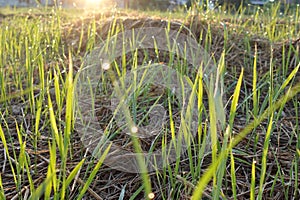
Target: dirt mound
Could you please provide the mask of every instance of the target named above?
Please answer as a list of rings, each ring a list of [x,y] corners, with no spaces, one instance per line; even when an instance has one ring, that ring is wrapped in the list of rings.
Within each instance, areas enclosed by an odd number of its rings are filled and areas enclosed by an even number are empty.
[[[124,30],[128,30],[136,28],[148,27],[169,28],[172,30],[179,30],[183,33],[188,33],[189,30],[199,42],[208,52],[214,59],[219,60],[224,50],[225,50],[225,57],[226,67],[229,72],[231,70],[239,72],[243,68],[252,74],[253,65],[253,61],[256,51],[257,59],[257,69],[261,75],[269,70],[270,60],[275,61],[274,70],[278,68],[282,67],[283,62],[289,63],[289,69],[292,70],[297,66],[298,62],[297,56],[299,52],[299,39],[296,38],[290,41],[284,41],[273,43],[263,37],[255,35],[248,34],[246,30],[238,34],[231,30],[239,27],[234,27],[224,20],[224,22],[227,26],[228,33],[225,45],[224,32],[224,24],[217,22],[204,20],[199,17],[191,17],[187,20],[183,21],[179,20],[172,20],[171,22],[167,19],[143,17],[140,16],[130,17],[125,13],[119,13],[117,17],[111,17],[108,13],[106,14],[98,15],[92,18],[87,18],[80,22],[76,22],[70,26],[68,23],[65,28],[70,30],[64,32],[64,42],[67,46],[71,43],[78,43],[81,31],[81,27],[85,26],[84,30],[87,30],[89,23],[94,20],[97,28],[97,39],[101,41],[105,40],[110,31],[112,26],[117,26]],[[86,52],[86,47],[87,39],[83,39],[81,48],[81,52]],[[206,37],[212,43],[206,48],[207,44]],[[183,26],[187,29],[182,31]]]

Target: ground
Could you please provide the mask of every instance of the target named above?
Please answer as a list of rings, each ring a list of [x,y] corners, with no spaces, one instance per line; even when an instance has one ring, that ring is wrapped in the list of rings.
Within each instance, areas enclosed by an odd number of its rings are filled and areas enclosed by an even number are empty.
[[[226,111],[226,120],[230,119],[230,108],[238,78],[244,69],[236,114],[230,137],[234,137],[250,127],[249,134],[230,151],[234,159],[228,158],[224,163],[222,171],[224,175],[220,181],[218,199],[249,199],[258,194],[260,189],[259,185],[264,166],[265,172],[262,199],[295,199],[299,198],[299,147],[299,93],[281,104],[276,110],[264,118],[260,118],[266,110],[289,90],[281,85],[295,86],[300,82],[299,72],[295,73],[291,82],[285,82],[290,74],[297,68],[299,61],[299,39],[294,35],[288,39],[284,36],[279,39],[261,34],[257,28],[261,25],[260,21],[252,15],[237,20],[226,16],[218,19],[215,15],[189,14],[186,18],[174,16],[174,19],[158,14],[154,17],[146,13],[142,14],[136,11],[122,11],[85,13],[80,19],[69,13],[42,12],[5,14],[0,16],[1,34],[8,38],[1,46],[3,57],[1,61],[0,81],[1,85],[1,128],[3,132],[0,143],[1,189],[7,199],[25,199],[33,192],[32,185],[37,187],[46,180],[52,163],[58,177],[69,174],[85,158],[78,174],[65,190],[67,199],[76,199],[88,181],[92,181],[84,195],[84,199],[143,199],[145,183],[140,173],[129,173],[116,170],[107,165],[103,164],[92,179],[88,178],[98,161],[88,150],[81,139],[81,134],[73,123],[67,153],[62,155],[49,112],[50,100],[53,107],[58,132],[65,138],[67,123],[67,115],[68,73],[73,67],[75,77],[85,58],[97,45],[106,40],[113,26],[129,30],[133,28],[150,27],[164,28],[169,26],[171,30],[179,31],[184,24],[218,65],[224,60],[224,92],[223,99]],[[155,199],[190,199],[198,182],[212,162],[212,151],[209,147],[203,155],[199,153],[202,143],[199,132],[189,152],[184,152],[179,160],[161,171],[152,172],[148,174]],[[106,86],[107,91],[100,95],[101,99],[97,114],[102,127],[109,126],[112,113],[104,107],[110,97],[111,88]],[[199,122],[204,132],[212,130],[206,128],[212,124],[209,112],[208,96],[203,96],[203,121]],[[300,25],[297,21],[291,23],[279,18],[270,27],[282,30],[287,26],[299,29]],[[218,127],[218,155],[222,153],[226,136],[225,128]],[[254,106],[253,97],[254,62],[256,63],[257,75],[258,107]],[[214,184],[211,180],[203,192],[203,199],[213,199],[215,190]],[[39,52],[45,47],[45,52],[35,54],[30,60],[25,59],[31,54],[17,44],[25,45],[28,36],[30,48]],[[162,105],[168,97],[167,92],[150,88],[155,97],[162,96]],[[177,117],[179,105],[173,104],[176,129],[182,121]],[[115,141],[119,145],[123,145],[131,139],[125,136],[118,136]],[[142,150],[148,151],[152,138],[141,141]],[[30,37],[29,33],[41,37],[39,47],[34,46],[36,38]],[[145,57],[144,52],[138,51],[138,63],[142,63]],[[155,49],[148,53],[148,59],[156,60]],[[162,63],[167,63],[171,59],[163,56],[158,59]],[[195,75],[187,70],[186,75],[195,80]],[[273,117],[272,129],[269,133],[269,121]],[[251,122],[259,121],[258,125],[251,126]],[[122,64],[122,56],[115,61]],[[135,55],[127,54],[128,61]],[[131,70],[132,66],[128,64],[125,69]],[[45,84],[44,88],[39,88],[41,83]],[[109,130],[118,131],[115,126]],[[48,195],[54,197],[54,190]],[[268,143],[265,139],[270,132]],[[27,23],[27,29],[21,23]],[[31,71],[30,65],[36,65]],[[9,31],[14,27],[16,31],[4,32]],[[133,152],[133,147],[126,147]],[[39,115],[38,106],[42,108]],[[53,144],[56,150],[52,151]],[[55,157],[56,162],[51,161]]]

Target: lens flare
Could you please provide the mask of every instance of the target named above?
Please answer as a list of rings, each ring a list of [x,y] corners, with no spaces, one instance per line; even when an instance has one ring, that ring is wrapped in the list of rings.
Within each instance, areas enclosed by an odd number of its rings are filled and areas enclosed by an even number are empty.
[[[106,71],[110,69],[110,63],[106,62],[105,61],[102,65],[102,69]]]
[[[154,200],[155,194],[151,192],[151,193],[148,194],[148,198],[152,200],[153,198]]]
[[[88,7],[94,7],[92,8],[99,7],[100,6],[103,0],[85,0],[85,6]]]
[[[134,135],[135,134],[138,132],[138,127],[134,126],[132,128],[131,126],[131,131]]]

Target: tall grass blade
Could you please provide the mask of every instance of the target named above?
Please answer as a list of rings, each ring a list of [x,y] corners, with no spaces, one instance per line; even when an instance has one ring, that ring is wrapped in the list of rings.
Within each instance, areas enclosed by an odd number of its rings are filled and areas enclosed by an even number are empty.
[[[255,188],[256,174],[255,175],[256,171],[255,169],[256,167],[256,162],[254,159],[252,163],[251,174],[251,180],[250,195],[250,200],[255,200]]]
[[[278,90],[275,96],[275,99],[277,99],[280,94],[287,86],[292,80],[296,75],[299,70],[300,64],[300,62],[297,66],[297,68],[296,66],[285,80]]]
[[[58,145],[59,150],[61,155],[63,155],[64,151],[63,150],[63,143],[62,136],[59,132],[54,111],[50,94],[49,90],[47,91],[48,95],[48,106],[50,118],[50,122],[53,133],[53,138],[55,138],[56,142]]]
[[[143,191],[144,187],[144,185],[143,185],[139,187],[132,195],[129,200],[135,200],[138,195]]]
[[[218,142],[217,123],[217,114],[215,106],[215,99],[213,95],[213,83],[212,81],[209,87],[211,87],[210,88],[208,96],[209,104],[209,111],[210,127],[209,127],[211,139],[212,158],[212,163],[216,163],[217,159],[217,154],[218,148],[217,150]],[[217,182],[217,178],[215,172],[213,175],[213,186],[215,189]]]
[[[255,118],[257,117],[258,113],[259,105],[259,101],[257,93],[257,44],[255,44],[254,60],[253,63],[253,78],[252,83],[253,87],[252,85],[253,101],[253,114]]]
[[[232,191],[232,195],[234,199],[235,200],[237,199],[236,183],[236,177],[235,164],[234,157],[231,149],[230,152],[230,165],[231,171],[230,169],[231,175],[231,183]]]
[[[242,81],[244,70],[243,68],[240,75],[240,76],[238,80],[237,85],[234,92],[231,106],[230,111],[229,126],[230,124],[231,130],[229,131],[232,131],[234,120],[236,114],[236,110],[238,105],[238,101],[241,89]]]
[[[83,164],[85,161],[85,159],[82,159],[75,167],[70,173],[66,180],[66,187],[68,187],[72,181],[76,176],[76,175],[81,168]]]
[[[263,198],[262,196],[263,194],[265,178],[266,174],[267,164],[267,159],[269,147],[270,139],[271,134],[273,125],[273,113],[272,113],[270,118],[268,127],[265,138],[263,151],[262,160],[261,164],[262,163],[260,179],[258,195],[257,199],[259,199],[259,200]]]
[[[69,142],[72,127],[72,123],[73,109],[72,111],[73,105],[73,96],[74,92],[73,77],[73,64],[72,59],[71,52],[69,49],[69,71],[67,76],[66,85],[67,90],[66,105],[66,113],[65,122],[66,124],[65,129],[65,133],[66,143],[70,143]],[[66,145],[68,144],[64,144]]]
[[[110,144],[103,153],[100,158],[96,165],[92,171],[86,182],[83,187],[81,191],[80,192],[79,197],[78,195],[77,200],[81,200],[88,189],[90,184],[91,184],[93,180],[100,168],[102,164],[110,149],[111,145],[112,144]]]

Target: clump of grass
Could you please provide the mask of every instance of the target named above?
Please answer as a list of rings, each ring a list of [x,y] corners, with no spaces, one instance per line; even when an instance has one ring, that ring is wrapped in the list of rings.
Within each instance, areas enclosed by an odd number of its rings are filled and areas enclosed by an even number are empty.
[[[165,94],[156,94],[150,98],[151,85],[142,86],[136,77],[131,85],[138,93],[130,96],[132,104],[125,113],[133,114],[133,121],[126,121],[128,125],[147,123],[147,117],[140,118],[139,114],[149,114],[148,102],[160,103],[166,107],[168,122],[164,127],[165,132],[150,143],[150,152],[154,152],[155,148],[162,150],[166,158],[172,149],[167,144],[172,143],[177,153],[177,158],[174,163],[169,163],[161,170],[156,170],[152,173],[147,172],[147,162],[140,156],[138,166],[144,173],[130,177],[127,173],[110,170],[107,178],[107,167],[103,164],[111,146],[106,146],[96,160],[81,146],[75,146],[81,142],[74,127],[75,113],[74,83],[73,79],[85,56],[98,46],[98,40],[109,40],[115,34],[128,28],[128,24],[119,25],[114,18],[105,39],[100,30],[105,17],[100,14],[89,20],[82,19],[78,27],[69,27],[68,22],[75,20],[61,10],[43,10],[49,15],[41,17],[37,14],[27,13],[24,18],[16,14],[1,20],[0,39],[0,125],[1,151],[0,198],[36,199],[43,197],[47,199],[80,198],[91,195],[99,197],[105,188],[112,192],[113,198],[129,199],[151,198],[150,194],[160,199],[181,199],[191,197],[198,200],[205,196],[211,198],[228,198],[239,199],[242,193],[244,198],[261,199],[274,196],[279,192],[281,198],[298,198],[299,172],[299,95],[300,89],[298,81],[299,57],[297,44],[292,41],[297,36],[299,28],[299,19],[298,6],[295,7],[295,15],[291,15],[288,10],[281,16],[278,4],[249,12],[241,8],[236,14],[221,13],[209,11],[196,13],[195,11],[205,11],[201,6],[187,12],[186,16],[180,13],[155,13],[161,17],[170,20],[175,16],[187,24],[198,17],[210,22],[197,37],[217,67],[215,81],[207,82],[202,70],[204,63],[199,64],[195,73],[189,76],[189,66],[184,57],[179,59],[171,53],[180,51],[169,46],[169,52],[162,52],[154,48],[154,56],[148,51],[139,51],[135,49],[128,54],[123,53],[113,64],[116,78],[120,78],[133,69],[137,70],[139,64],[153,59],[157,62],[171,65],[180,72],[188,76],[180,82],[186,81],[192,95],[183,98],[189,99],[186,112],[180,113],[181,103],[171,90],[162,90]],[[224,90],[230,108],[220,106],[214,95],[215,84],[228,86]],[[133,152],[143,154],[147,142],[132,136]],[[106,74],[102,74],[101,91],[108,95],[114,82]],[[106,128],[106,132],[114,132],[116,138],[121,131],[113,122],[116,113],[111,113]],[[191,137],[192,116],[195,112],[198,116],[196,137]],[[246,176],[241,171],[247,172],[246,191],[241,190],[241,177]],[[218,121],[219,113],[228,110],[221,125]],[[122,90],[125,83],[119,84],[119,98],[123,98]],[[182,141],[189,144],[186,152],[182,152]],[[116,177],[121,177],[113,186],[111,191],[111,181]],[[242,66],[236,66],[241,62],[233,62],[231,57],[242,60]],[[289,160],[285,161],[280,152],[285,152]],[[107,186],[98,179],[107,179]],[[217,30],[222,41],[216,40]],[[181,141],[175,136],[182,133]],[[187,89],[185,84],[181,84],[182,90]],[[187,52],[189,46],[185,46],[183,52]],[[281,143],[290,148],[284,150]],[[269,56],[265,56],[264,51],[268,51]],[[173,25],[169,22],[167,29]],[[15,188],[13,192],[8,188]]]

